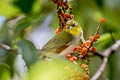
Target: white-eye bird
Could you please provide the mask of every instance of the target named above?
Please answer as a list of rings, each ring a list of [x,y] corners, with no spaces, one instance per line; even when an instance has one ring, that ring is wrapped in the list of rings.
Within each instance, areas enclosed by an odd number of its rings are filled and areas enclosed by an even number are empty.
[[[48,53],[50,52],[51,53],[55,53],[60,55],[64,55],[68,53],[72,52],[73,49],[78,45],[80,40],[83,42],[84,42],[83,33],[81,26],[76,22],[74,20],[70,20],[66,22],[66,29],[58,34],[46,43],[43,47],[41,51]]]

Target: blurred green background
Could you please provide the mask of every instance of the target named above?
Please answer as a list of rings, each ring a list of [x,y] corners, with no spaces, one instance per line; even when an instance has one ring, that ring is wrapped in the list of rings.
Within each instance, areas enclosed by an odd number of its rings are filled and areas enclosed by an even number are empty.
[[[41,49],[44,44],[50,39],[54,36],[54,32],[58,26],[58,19],[56,9],[56,5],[51,2],[53,1],[49,0],[0,0],[0,43],[3,43],[8,45],[17,51],[15,52],[11,52],[6,50],[2,48],[0,48],[0,80],[7,80],[11,79],[18,80],[14,77],[16,73],[16,75],[23,76],[21,73],[25,73],[24,62],[25,60],[25,64],[29,71],[29,67],[33,64],[38,60],[38,50],[36,49]],[[103,17],[105,18],[105,22],[102,27],[101,30],[101,37],[95,45],[97,49],[97,51],[101,52],[107,48],[109,48],[114,42],[115,41],[120,39],[120,0],[68,0],[70,5],[71,7],[72,5],[74,18],[82,27],[84,32],[84,36],[86,40],[95,33],[97,27],[99,23],[100,18]],[[112,80],[119,80],[120,78],[120,62],[119,64],[120,58],[120,50],[117,50],[114,54],[109,57],[109,60],[106,68],[103,75],[101,76],[100,80],[107,80],[105,79]],[[102,60],[98,57],[94,57],[89,60],[91,60],[89,65],[90,71],[90,77],[93,75],[99,66]],[[16,66],[20,67],[20,66],[24,68],[20,68],[21,72],[17,71]]]

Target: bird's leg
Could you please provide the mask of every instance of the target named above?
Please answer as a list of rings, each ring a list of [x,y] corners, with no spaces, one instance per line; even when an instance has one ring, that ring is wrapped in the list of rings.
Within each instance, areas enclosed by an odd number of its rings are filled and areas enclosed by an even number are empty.
[[[83,31],[81,31],[81,36],[80,38],[83,44],[85,41],[83,34]]]

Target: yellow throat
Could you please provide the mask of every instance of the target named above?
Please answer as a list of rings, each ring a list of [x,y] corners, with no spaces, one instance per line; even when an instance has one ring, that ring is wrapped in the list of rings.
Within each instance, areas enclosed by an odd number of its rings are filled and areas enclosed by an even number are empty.
[[[82,30],[79,24],[73,20],[68,20],[70,21],[67,21],[66,25],[67,27],[66,32],[67,32],[73,35],[74,36],[80,36],[81,34],[81,30]]]

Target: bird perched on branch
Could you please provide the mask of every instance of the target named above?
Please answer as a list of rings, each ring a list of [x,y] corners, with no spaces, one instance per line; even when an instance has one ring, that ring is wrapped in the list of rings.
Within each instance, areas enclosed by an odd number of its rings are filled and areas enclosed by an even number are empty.
[[[68,53],[72,52],[73,49],[78,45],[80,40],[83,42],[84,42],[83,33],[81,26],[75,21],[74,20],[70,20],[66,22],[66,29],[58,34],[46,43],[41,50],[41,52],[48,53],[55,53],[60,55],[64,55]]]

